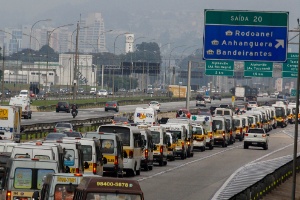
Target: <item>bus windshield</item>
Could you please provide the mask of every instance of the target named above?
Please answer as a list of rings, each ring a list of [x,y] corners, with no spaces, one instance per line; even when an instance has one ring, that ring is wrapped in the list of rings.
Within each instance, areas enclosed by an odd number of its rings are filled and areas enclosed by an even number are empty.
[[[214,129],[221,130],[223,129],[223,124],[221,120],[213,120],[212,125],[214,131]]]
[[[125,200],[123,199],[130,200],[141,200],[141,196],[136,194],[130,194],[114,193],[88,193],[87,196],[86,200],[92,200],[96,199],[107,200]]]
[[[130,146],[130,128],[125,127],[111,126],[102,126],[99,128],[99,132],[110,133],[117,133],[121,136],[123,145],[126,146]]]
[[[182,139],[181,136],[181,131],[175,131],[169,130],[167,131],[173,134],[171,135],[173,135],[178,139]]]

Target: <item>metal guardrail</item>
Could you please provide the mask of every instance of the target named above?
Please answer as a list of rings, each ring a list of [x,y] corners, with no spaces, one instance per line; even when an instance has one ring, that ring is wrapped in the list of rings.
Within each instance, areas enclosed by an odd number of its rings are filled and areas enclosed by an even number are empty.
[[[212,198],[214,200],[226,200],[230,199],[235,200],[248,200],[261,199],[265,195],[270,192],[286,180],[292,175],[293,161],[293,157],[290,155],[270,160],[254,163],[247,164],[239,169],[233,174],[231,176],[215,194]],[[300,154],[298,154],[297,159],[297,172],[300,172]]]

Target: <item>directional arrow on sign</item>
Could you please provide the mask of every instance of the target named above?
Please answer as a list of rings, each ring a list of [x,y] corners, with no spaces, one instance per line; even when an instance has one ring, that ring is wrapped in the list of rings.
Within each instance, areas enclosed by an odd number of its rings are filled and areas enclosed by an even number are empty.
[[[280,47],[280,45],[283,49],[284,47],[284,40],[280,39],[281,40],[277,39],[276,38],[277,44],[275,46],[276,49]]]

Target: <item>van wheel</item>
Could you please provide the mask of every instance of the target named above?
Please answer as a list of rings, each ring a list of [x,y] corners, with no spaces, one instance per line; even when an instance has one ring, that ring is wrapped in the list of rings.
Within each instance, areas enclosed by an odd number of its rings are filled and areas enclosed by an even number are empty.
[[[247,144],[244,144],[244,149],[248,149],[249,148]]]
[[[165,167],[167,165],[167,161],[164,161],[163,164]]]
[[[263,148],[264,150],[268,150],[268,144],[266,143]]]
[[[145,165],[144,170],[147,171],[149,170],[149,166],[147,165]]]
[[[140,175],[140,170],[136,170],[136,175]]]
[[[205,151],[205,147],[201,147],[201,152]]]
[[[185,158],[184,153],[182,153],[181,156],[181,160],[184,160]]]
[[[215,147],[212,145],[211,145],[209,146],[209,150],[211,150]]]
[[[225,141],[223,141],[222,146],[223,148],[227,146]]]
[[[148,166],[149,170],[153,170],[153,166]]]
[[[159,166],[163,166],[163,161],[159,161]]]

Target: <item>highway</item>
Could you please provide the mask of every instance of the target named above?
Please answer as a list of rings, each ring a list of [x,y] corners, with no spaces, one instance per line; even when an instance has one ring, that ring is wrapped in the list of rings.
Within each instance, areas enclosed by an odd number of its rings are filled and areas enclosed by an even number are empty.
[[[146,199],[160,200],[172,199],[176,200],[193,199],[199,199],[203,200],[210,199],[229,177],[239,168],[251,162],[253,163],[293,154],[293,145],[294,125],[289,125],[285,128],[279,128],[275,129],[270,132],[269,149],[264,151],[262,148],[251,147],[248,149],[243,149],[243,142],[238,141],[232,145],[230,145],[226,148],[216,147],[212,150],[207,150],[203,152],[196,152],[193,158],[188,158],[184,160],[169,161],[167,166],[155,166],[152,171],[142,172],[140,176],[130,177],[139,181]],[[54,112],[34,112],[32,120],[22,120],[22,124],[56,121],[65,121],[72,120],[71,113],[58,113]],[[103,108],[90,109],[80,110],[77,119],[83,119],[98,116],[113,116],[116,112],[104,112]],[[161,111],[173,110],[176,108],[185,107],[185,102],[173,102],[169,103],[162,103]],[[120,106],[120,112],[133,112],[137,106],[146,106],[146,104],[140,105]],[[217,105],[221,103],[231,103],[231,99],[224,99],[221,101],[212,101],[212,105]],[[191,108],[195,108],[195,102],[191,101]],[[259,99],[267,102],[268,98]]]

